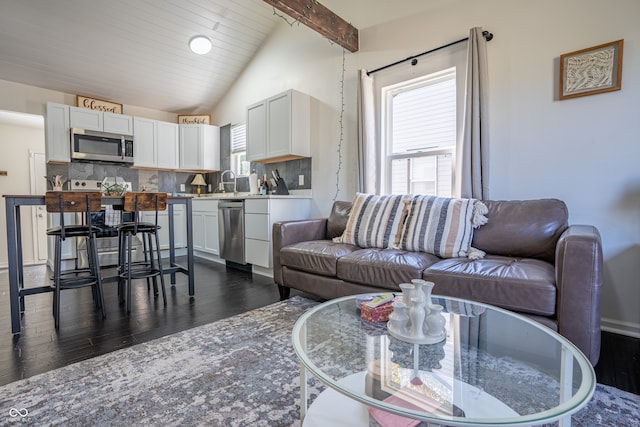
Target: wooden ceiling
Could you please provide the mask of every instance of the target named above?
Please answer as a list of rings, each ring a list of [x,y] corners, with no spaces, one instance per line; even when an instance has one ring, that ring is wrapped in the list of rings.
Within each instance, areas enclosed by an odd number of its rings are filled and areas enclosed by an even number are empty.
[[[12,0],[3,2],[0,11],[0,80],[6,80],[66,93],[83,95],[180,114],[209,113],[229,89],[265,41],[283,21],[281,14],[276,14],[274,7],[279,7],[294,18],[351,51],[358,50],[358,29],[458,0],[320,0],[324,7],[315,0]],[[187,47],[189,39],[198,34],[207,35],[213,42],[213,51],[206,55],[194,55]],[[317,17],[299,8],[312,2]]]
[[[27,84],[72,94],[80,94],[122,103],[178,113],[209,112],[228,89],[266,39],[282,20],[273,14],[273,8],[261,0],[89,0],[30,0],[26,1],[3,1],[0,15],[0,79]],[[212,53],[205,55],[194,55],[188,48],[188,40],[198,33],[208,36],[213,42]]]

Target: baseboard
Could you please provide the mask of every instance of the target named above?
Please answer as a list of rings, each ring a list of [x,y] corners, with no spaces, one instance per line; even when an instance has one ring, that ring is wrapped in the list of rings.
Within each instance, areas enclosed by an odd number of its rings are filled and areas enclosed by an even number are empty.
[[[604,331],[632,337],[636,338],[640,338],[640,324],[630,322],[622,321],[615,319],[605,318],[601,318],[601,329]]]
[[[47,264],[47,261],[43,261],[25,261],[23,264],[24,267],[31,266],[35,266],[40,265]],[[0,263],[0,270],[8,269],[8,262],[4,262],[6,263]]]
[[[221,264],[225,264],[225,260],[218,257],[218,256],[208,253],[195,250],[194,251],[194,255],[195,257],[218,263]]]
[[[268,277],[273,277],[273,271],[274,270],[265,268],[255,265],[253,265],[253,273],[256,274]]]

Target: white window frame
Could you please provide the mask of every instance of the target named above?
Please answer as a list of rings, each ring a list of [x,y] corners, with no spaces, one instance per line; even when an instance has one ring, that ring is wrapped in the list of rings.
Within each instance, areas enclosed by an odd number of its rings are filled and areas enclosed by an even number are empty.
[[[382,192],[389,195],[392,190],[391,163],[395,160],[404,159],[408,160],[423,157],[435,157],[443,155],[452,155],[450,194],[443,194],[443,196],[449,197],[453,196],[455,185],[456,146],[457,136],[450,146],[441,146],[427,147],[414,153],[403,153],[393,154],[392,149],[392,139],[393,133],[391,116],[393,96],[400,93],[439,83],[452,78],[456,81],[458,77],[456,67],[451,67],[440,71],[406,81],[383,87],[381,91],[381,109],[382,161],[381,176]],[[410,192],[411,179],[409,175],[406,192]],[[456,103],[456,111],[461,107]],[[456,130],[460,126],[456,122]],[[459,98],[456,93],[456,101]],[[460,116],[456,112],[456,117]],[[436,181],[436,191],[438,186]]]
[[[248,176],[250,172],[250,162],[246,160],[246,123],[239,123],[241,124],[232,125],[230,132],[230,169],[238,176]],[[242,138],[245,141],[241,141]]]

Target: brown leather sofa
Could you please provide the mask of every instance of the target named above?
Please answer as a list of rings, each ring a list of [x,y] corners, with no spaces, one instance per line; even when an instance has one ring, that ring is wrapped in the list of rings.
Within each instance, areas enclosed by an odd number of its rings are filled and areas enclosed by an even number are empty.
[[[523,201],[484,201],[488,209],[488,223],[475,230],[472,246],[485,252],[484,258],[475,260],[464,258],[441,259],[432,254],[391,249],[363,249],[357,246],[333,242],[332,238],[343,234],[352,202],[335,202],[329,218],[274,223],[273,229],[273,247],[274,281],[279,287],[281,298],[288,298],[290,287],[329,299],[352,294],[386,291],[400,291],[398,284],[419,278],[435,282],[434,294],[463,298],[493,305],[526,315],[562,334],[584,352],[594,366],[598,362],[600,350],[600,313],[603,261],[600,235],[596,227],[585,225],[568,225],[568,212],[565,203],[555,198]]]

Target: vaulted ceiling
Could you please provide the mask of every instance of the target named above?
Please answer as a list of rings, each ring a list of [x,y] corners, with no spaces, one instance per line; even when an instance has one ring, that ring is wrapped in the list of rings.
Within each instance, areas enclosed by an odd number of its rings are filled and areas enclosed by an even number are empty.
[[[226,92],[275,28],[284,22],[264,0],[5,0],[0,9],[0,79],[26,84],[67,93],[83,95],[175,113],[208,113]],[[413,12],[438,6],[450,0],[320,0],[323,4],[357,28],[361,28]],[[207,36],[213,41],[213,50],[207,55],[194,55],[187,47],[189,39],[198,33]]]

